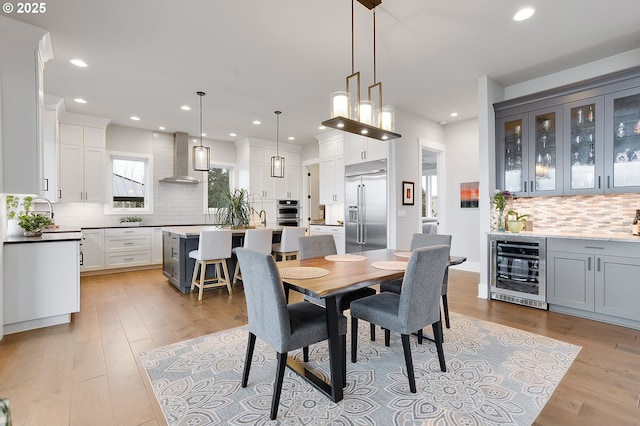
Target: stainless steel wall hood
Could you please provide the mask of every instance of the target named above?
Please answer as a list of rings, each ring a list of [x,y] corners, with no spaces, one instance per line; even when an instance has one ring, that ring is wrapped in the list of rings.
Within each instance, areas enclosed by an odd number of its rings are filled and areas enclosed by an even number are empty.
[[[174,135],[174,154],[173,158],[174,164],[174,175],[160,180],[163,182],[197,184],[201,181],[189,175],[189,145],[188,134],[183,132],[176,132]]]

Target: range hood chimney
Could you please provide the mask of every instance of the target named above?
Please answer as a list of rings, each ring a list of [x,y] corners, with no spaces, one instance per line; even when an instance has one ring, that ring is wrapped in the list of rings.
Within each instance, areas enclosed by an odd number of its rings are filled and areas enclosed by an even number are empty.
[[[189,176],[189,146],[188,133],[180,132],[176,132],[174,135],[174,154],[173,158],[174,164],[174,175],[160,180],[163,182],[197,184],[201,181],[193,177]]]

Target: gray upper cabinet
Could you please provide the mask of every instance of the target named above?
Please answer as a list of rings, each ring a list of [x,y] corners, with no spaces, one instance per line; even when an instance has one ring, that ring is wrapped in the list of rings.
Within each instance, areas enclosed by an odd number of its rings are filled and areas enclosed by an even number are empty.
[[[606,133],[605,170],[606,176],[605,191],[611,193],[636,192],[640,191],[640,86],[629,89],[608,94],[605,98],[605,106],[607,113],[605,125]]]
[[[565,163],[564,182],[564,195],[572,195],[603,193],[605,184],[605,173],[604,102],[604,97],[600,96],[571,102],[564,105],[563,147]]]

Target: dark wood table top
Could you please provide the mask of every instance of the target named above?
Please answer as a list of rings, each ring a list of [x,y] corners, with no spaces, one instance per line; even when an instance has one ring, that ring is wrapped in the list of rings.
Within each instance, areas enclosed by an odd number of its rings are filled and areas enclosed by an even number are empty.
[[[282,278],[289,288],[301,293],[321,298],[331,297],[341,293],[365,287],[389,280],[403,277],[404,271],[381,270],[370,265],[374,262],[389,261],[402,261],[407,262],[409,258],[396,256],[393,254],[402,251],[395,249],[380,249],[349,254],[366,256],[366,260],[358,261],[331,261],[321,257],[302,260],[291,260],[277,263],[279,269],[294,267],[316,267],[323,268],[329,271],[328,275],[319,278],[303,279],[296,279]],[[463,263],[467,258],[452,256],[449,260],[448,266]]]

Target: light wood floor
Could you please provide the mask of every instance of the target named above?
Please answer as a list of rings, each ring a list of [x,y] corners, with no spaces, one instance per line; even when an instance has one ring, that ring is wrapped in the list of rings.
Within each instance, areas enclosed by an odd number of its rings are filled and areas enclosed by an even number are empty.
[[[149,387],[146,374],[140,366],[137,354],[141,351],[247,323],[242,287],[235,287],[234,296],[228,296],[225,289],[208,290],[202,302],[197,302],[197,294],[183,295],[167,282],[158,269],[81,278],[81,312],[74,315],[71,324],[9,335],[0,343],[0,397],[9,398],[14,425],[164,425],[164,419]],[[450,309],[456,312],[544,335],[582,346],[581,352],[536,421],[540,425],[640,425],[640,419],[640,331],[500,302],[492,302],[476,298],[478,274],[451,270],[449,292]]]

